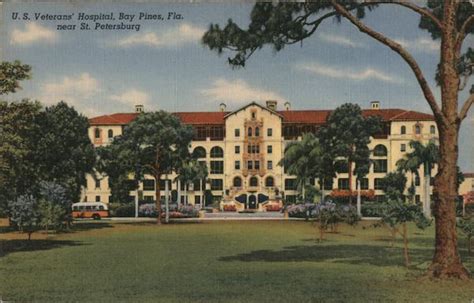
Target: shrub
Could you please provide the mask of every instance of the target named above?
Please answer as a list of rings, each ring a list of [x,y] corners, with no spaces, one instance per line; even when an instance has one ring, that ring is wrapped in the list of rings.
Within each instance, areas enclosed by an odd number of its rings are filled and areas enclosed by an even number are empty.
[[[31,234],[39,228],[40,220],[41,219],[40,214],[38,210],[38,201],[32,196],[24,195],[19,197],[15,200],[9,202],[8,207],[9,205],[10,220],[20,231],[28,233],[28,240],[32,239],[31,238]]]
[[[281,209],[280,205],[278,204],[268,204],[264,207],[267,209],[265,210],[270,212],[273,211],[280,211]]]
[[[225,205],[223,206],[223,210],[229,212],[235,212],[237,210],[235,205],[233,204],[229,204],[231,205]]]
[[[135,204],[125,204],[121,205],[115,209],[114,214],[115,217],[134,217],[135,215]]]
[[[197,209],[192,205],[182,205],[181,207],[180,205],[179,212],[181,213],[186,217],[199,217],[199,210]]]
[[[156,208],[156,204],[154,203],[147,203],[139,206],[139,216],[146,217],[156,217],[157,215]]]
[[[457,226],[466,236],[467,243],[468,249],[468,253],[471,254],[472,250],[473,243],[472,239],[474,236],[474,218],[470,217],[472,218],[465,218],[461,219],[457,222]]]

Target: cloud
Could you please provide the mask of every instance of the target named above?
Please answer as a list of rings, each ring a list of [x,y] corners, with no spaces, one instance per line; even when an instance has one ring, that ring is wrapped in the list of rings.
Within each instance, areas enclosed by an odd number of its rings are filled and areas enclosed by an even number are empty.
[[[275,100],[286,101],[284,97],[276,93],[250,86],[248,83],[243,80],[239,79],[233,81],[229,81],[224,79],[218,79],[213,82],[211,87],[206,89],[201,89],[200,92],[203,96],[210,98],[211,101],[220,101],[225,103],[238,105],[247,103],[253,101]]]
[[[440,48],[440,43],[431,39],[427,38],[418,38],[413,40],[399,39],[395,39],[395,41],[402,45],[405,48],[414,52],[430,53],[434,53],[439,52]]]
[[[363,48],[366,46],[362,44],[357,42],[356,42],[349,38],[342,36],[331,34],[320,33],[318,37],[325,41],[330,43],[347,47],[358,48]]]
[[[135,89],[130,89],[120,94],[110,96],[111,100],[119,102],[125,105],[137,105],[139,104],[144,105],[148,105],[150,100],[150,98],[148,94],[142,91]]]
[[[112,44],[119,47],[147,46],[157,48],[166,48],[178,46],[189,43],[198,42],[203,35],[205,30],[194,25],[186,23],[185,23],[168,30],[161,33],[150,32],[133,34],[129,36],[114,42]]]
[[[14,45],[29,45],[36,42],[47,42],[51,43],[56,41],[59,35],[54,31],[43,26],[37,23],[32,22],[26,24],[24,30],[16,29],[12,30],[11,36],[10,43]]]
[[[312,62],[314,63],[297,64],[296,69],[332,78],[347,79],[357,81],[373,80],[377,80],[385,82],[398,83],[404,82],[401,79],[369,67],[362,70],[356,71],[352,69],[329,66],[323,65],[316,62]]]
[[[88,73],[86,72],[76,76],[66,76],[62,78],[62,80],[43,84],[41,87],[41,96],[40,100],[48,104],[54,104],[62,100],[72,105],[79,105],[79,102],[85,99],[88,99],[100,92],[99,82]]]

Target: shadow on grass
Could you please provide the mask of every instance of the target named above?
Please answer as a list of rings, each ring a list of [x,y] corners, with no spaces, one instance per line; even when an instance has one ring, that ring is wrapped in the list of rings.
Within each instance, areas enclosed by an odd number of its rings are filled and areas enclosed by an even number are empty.
[[[217,260],[229,262],[233,261],[252,262],[328,262],[352,264],[366,264],[378,266],[402,266],[404,263],[401,248],[391,248],[382,246],[368,245],[324,245],[301,246],[295,246],[285,247],[281,250],[258,250],[247,253],[222,257]],[[409,251],[412,264],[420,263],[430,259],[432,251],[431,249],[424,249],[416,248]]]
[[[79,232],[91,230],[108,228],[112,228],[114,227],[110,224],[106,222],[88,221],[76,221],[69,230],[64,230],[64,232]]]
[[[15,239],[13,240],[0,240],[0,257],[3,257],[10,253],[21,252],[37,251],[48,250],[58,248],[65,246],[77,246],[88,245],[78,241],[62,240],[23,240]]]

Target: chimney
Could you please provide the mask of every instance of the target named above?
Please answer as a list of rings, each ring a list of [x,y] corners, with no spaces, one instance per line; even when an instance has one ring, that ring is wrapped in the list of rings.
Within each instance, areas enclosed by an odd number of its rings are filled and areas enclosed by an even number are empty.
[[[285,102],[284,105],[286,111],[287,109],[287,111],[291,109],[291,105],[290,102]]]
[[[139,104],[140,105],[135,105],[135,112],[138,113],[143,113],[144,111],[144,106]]]
[[[380,101],[372,101],[370,102],[371,106],[371,109],[376,110],[380,109]]]
[[[219,107],[221,112],[224,112],[226,109],[226,104],[224,103],[220,103]]]
[[[267,100],[266,103],[266,107],[271,110],[276,111],[277,109],[277,103],[279,103],[275,100]]]

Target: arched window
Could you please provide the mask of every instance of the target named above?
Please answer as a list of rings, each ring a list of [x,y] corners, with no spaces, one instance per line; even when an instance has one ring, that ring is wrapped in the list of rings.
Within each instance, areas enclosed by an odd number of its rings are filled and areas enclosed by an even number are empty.
[[[260,134],[259,133],[259,127],[256,127],[255,130],[255,135],[257,138]]]
[[[268,187],[273,187],[274,185],[274,178],[270,176],[266,178],[265,182],[265,186]]]
[[[193,156],[196,158],[205,158],[206,156],[206,150],[202,147],[198,146],[200,147],[196,147],[193,152]]]
[[[252,129],[250,126],[248,129],[248,137],[251,137],[252,135]]]
[[[415,134],[419,135],[420,133],[421,135],[421,129],[420,125],[416,125],[415,128]]]
[[[216,146],[211,149],[210,154],[211,158],[223,158],[224,154],[223,149],[220,147]]]
[[[406,134],[406,126],[402,125],[404,126],[401,126],[401,131],[400,131],[402,135],[405,134]]]
[[[380,144],[376,146],[375,147],[373,152],[374,156],[379,156],[384,157],[382,156],[387,156],[387,148],[383,145]]]
[[[434,125],[431,125],[430,128],[430,134],[435,134],[436,133],[436,129]]]
[[[108,131],[108,138],[113,138],[113,131],[114,130],[110,129]]]
[[[234,177],[233,182],[233,186],[236,187],[242,187],[242,179],[239,177]]]
[[[96,128],[94,134],[95,132],[95,138],[100,138],[100,129],[98,128]]]
[[[252,177],[251,177],[249,182],[251,187],[255,187],[258,186],[258,178],[254,176]]]

